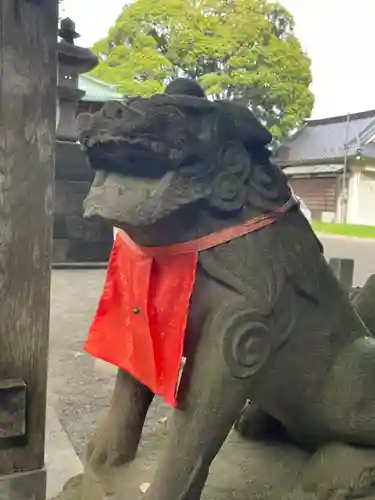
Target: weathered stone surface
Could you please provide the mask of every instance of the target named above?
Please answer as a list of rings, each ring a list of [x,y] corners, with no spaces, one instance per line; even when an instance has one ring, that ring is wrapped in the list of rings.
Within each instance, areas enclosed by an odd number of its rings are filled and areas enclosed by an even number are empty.
[[[326,446],[321,449],[312,457],[303,473],[302,480],[303,489],[307,492],[317,492],[318,499],[325,499],[338,498],[347,499],[364,498],[371,499],[375,497],[375,449],[361,449],[337,443]]]
[[[373,499],[375,494],[375,481],[373,475],[375,464],[375,451],[359,449],[340,444],[329,445],[313,455],[290,444],[265,443],[255,443],[241,439],[233,432],[229,436],[212,465],[202,496],[202,500],[319,500],[362,498],[369,500]],[[156,431],[145,444],[140,446],[138,457],[130,464],[109,470],[94,470],[87,466],[82,483],[77,479],[73,484],[69,484],[56,500],[121,500],[129,498],[136,500],[144,498],[140,486],[152,482],[165,439]]]
[[[240,438],[233,431],[212,465],[208,480],[202,496],[202,500],[284,500],[283,496],[292,491],[302,478],[302,472],[308,462],[309,454],[290,445],[282,446],[275,444],[264,445],[257,443],[251,443]],[[67,485],[66,491],[58,496],[58,500],[76,499],[85,500],[120,500],[129,498],[141,500],[144,496],[141,492],[140,485],[151,482],[166,438],[164,430],[164,436],[156,430],[140,448],[136,460],[130,464],[110,470],[94,470],[87,467],[81,484]]]
[[[46,471],[42,469],[34,471],[22,473],[17,473],[7,476],[0,476],[0,500],[45,500],[46,482]]]
[[[298,207],[293,207],[270,226],[199,253],[196,282],[190,305],[184,355],[187,359],[179,395],[179,408],[172,413],[168,425],[168,436],[153,477],[149,479],[147,466],[139,466],[142,473],[139,484],[150,482],[151,486],[143,496],[145,500],[199,500],[205,483],[208,496],[227,500],[234,488],[239,499],[250,489],[243,472],[251,456],[232,467],[225,466],[237,485],[222,484],[225,468],[214,469],[225,454],[218,453],[247,398],[265,415],[278,422],[301,448],[321,454],[332,441],[343,445],[330,455],[333,480],[337,466],[353,456],[345,452],[350,442],[363,459],[365,453],[360,447],[375,448],[375,343],[322,254],[322,246]],[[110,103],[99,114],[81,119],[81,140],[96,176],[85,203],[87,216],[113,221],[140,245],[151,246],[185,242],[277,213],[292,197],[285,175],[270,161],[262,128],[254,125],[254,117],[249,110],[176,92],[176,95],[156,95],[149,99],[130,99],[126,105]],[[129,375],[119,371],[109,414],[91,440],[87,451],[90,468],[106,467],[112,477],[118,464],[128,463],[132,471],[145,416],[154,395]],[[303,499],[312,494],[319,500],[328,500],[319,490],[327,485],[324,477],[310,483],[314,491],[301,493],[301,482],[297,481],[287,491],[288,477],[284,470],[276,482],[278,489],[270,499],[286,497]],[[340,484],[333,487],[331,498],[373,495],[370,482],[359,493],[357,485]],[[261,468],[270,476],[275,464],[270,445],[263,438],[258,448],[266,453]],[[119,470],[122,495],[137,477],[131,473],[125,485],[125,470]],[[267,482],[263,481],[252,497],[266,498]],[[290,458],[290,445],[284,443],[279,448],[286,463]],[[301,463],[291,469],[303,473]]]

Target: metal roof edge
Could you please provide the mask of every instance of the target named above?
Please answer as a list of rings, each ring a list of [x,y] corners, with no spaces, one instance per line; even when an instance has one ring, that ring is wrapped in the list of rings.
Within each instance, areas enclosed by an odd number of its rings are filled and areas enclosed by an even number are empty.
[[[346,121],[349,115],[352,121],[360,119],[373,117],[375,121],[375,108],[370,110],[353,113],[348,113],[341,115],[333,116],[324,118],[320,118],[306,119],[306,122],[310,125],[316,126],[319,125],[323,125],[327,124],[338,123]]]
[[[341,157],[323,158],[308,159],[295,161],[282,160],[278,160],[273,158],[272,161],[281,168],[284,168],[288,166],[297,166],[295,167],[302,166],[317,165],[334,164],[338,164],[344,162],[344,156],[339,156]],[[353,156],[351,155],[349,158]]]
[[[305,128],[306,128],[307,124],[306,120],[304,120],[304,121],[298,129],[296,130],[282,142],[278,148],[276,148],[275,153],[284,147],[287,147],[289,143],[293,141],[296,137],[300,135]]]
[[[297,175],[301,176],[308,175],[332,175],[340,173],[344,170],[344,166],[339,164],[337,165],[321,165],[299,166],[290,166],[285,168],[284,171],[285,175]]]
[[[112,90],[117,90],[118,86],[118,85],[107,82],[94,77],[88,73],[84,73],[79,75],[80,78],[91,80],[92,82],[96,83],[101,86],[110,88]]]
[[[374,121],[363,130],[359,136],[359,142],[361,146],[363,143],[367,144],[367,141],[370,140],[371,137],[375,135],[375,118],[374,116]]]

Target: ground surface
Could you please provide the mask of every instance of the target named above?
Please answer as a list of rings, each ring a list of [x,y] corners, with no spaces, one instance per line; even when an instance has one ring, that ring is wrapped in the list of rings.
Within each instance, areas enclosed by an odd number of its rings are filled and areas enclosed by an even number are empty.
[[[97,424],[107,408],[114,381],[114,370],[102,363],[95,362],[91,357],[83,353],[82,347],[100,295],[105,275],[104,270],[55,270],[53,273],[51,298],[52,302],[50,344],[49,389],[48,404],[60,422],[78,455],[83,458],[86,436],[91,427]],[[375,272],[375,240],[359,240],[330,236],[325,236],[321,238],[325,248],[327,258],[342,257],[355,259],[355,285],[362,285],[369,275]],[[152,408],[145,430],[146,438],[162,425],[158,421],[168,413],[167,408],[157,401]]]
[[[355,263],[354,274],[354,286],[362,286],[369,276],[371,274],[375,273],[375,239],[367,239],[353,238],[330,235],[319,235],[324,247],[326,259],[335,258],[349,258],[354,259]]]
[[[97,361],[83,352],[84,341],[96,308],[97,302],[101,292],[106,271],[100,270],[58,270],[53,272],[51,300],[52,301],[51,316],[49,378],[48,404],[53,407],[57,416],[68,435],[78,455],[82,458],[87,434],[92,427],[96,425],[108,407],[110,396],[114,385],[115,371],[109,366]],[[160,402],[156,402],[150,412],[150,423],[146,428],[146,433],[152,430],[152,423],[163,417],[166,409]]]
[[[375,238],[375,226],[364,225],[350,224],[328,223],[320,221],[313,221],[313,226],[316,231],[323,233],[333,234],[351,237],[366,238]]]

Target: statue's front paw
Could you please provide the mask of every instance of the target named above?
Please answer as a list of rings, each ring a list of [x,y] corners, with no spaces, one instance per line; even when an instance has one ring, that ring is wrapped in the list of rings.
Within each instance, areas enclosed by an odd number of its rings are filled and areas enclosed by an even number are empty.
[[[115,423],[109,416],[92,435],[87,445],[86,452],[86,460],[90,467],[95,468],[109,468],[122,465],[133,460],[136,454],[136,447],[132,444],[128,438],[126,428]]]
[[[311,459],[304,474],[303,481],[303,489],[306,491],[314,491],[319,499],[330,500],[375,499],[375,449],[354,447],[341,443],[333,443],[319,450]]]

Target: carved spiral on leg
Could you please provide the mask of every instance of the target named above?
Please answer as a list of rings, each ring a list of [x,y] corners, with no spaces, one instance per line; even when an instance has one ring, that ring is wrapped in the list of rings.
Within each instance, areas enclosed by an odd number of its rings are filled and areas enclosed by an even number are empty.
[[[262,368],[268,359],[271,349],[270,335],[264,319],[259,313],[250,311],[246,311],[235,314],[226,326],[226,331],[224,339],[224,357],[231,373],[234,378],[246,379],[252,376]]]

